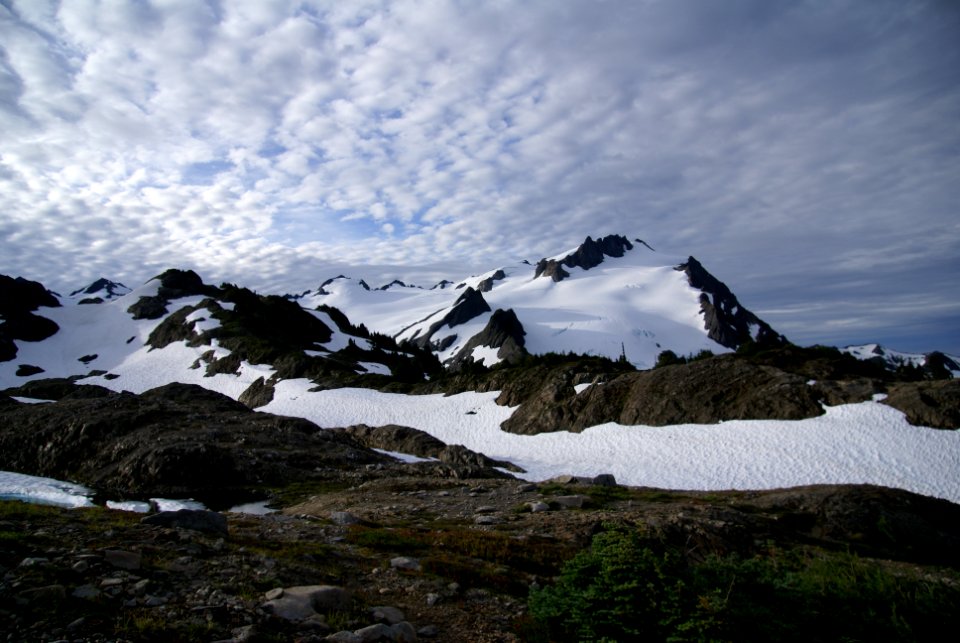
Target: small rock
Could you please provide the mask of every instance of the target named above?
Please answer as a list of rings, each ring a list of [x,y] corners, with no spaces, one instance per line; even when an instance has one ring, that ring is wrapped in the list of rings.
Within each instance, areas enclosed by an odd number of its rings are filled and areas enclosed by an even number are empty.
[[[377,623],[354,631],[354,634],[357,635],[362,643],[373,643],[383,641],[395,641],[394,634],[392,627],[381,623]]]
[[[361,519],[352,513],[343,511],[330,512],[330,520],[335,524],[342,526],[347,526],[357,524],[361,522]]]
[[[482,515],[475,518],[474,523],[478,525],[492,525],[497,523],[498,521],[496,517],[491,515]]]
[[[564,508],[583,508],[589,501],[589,497],[581,495],[572,495],[568,496],[555,496],[552,500]]]
[[[38,567],[45,566],[49,564],[49,559],[44,557],[29,557],[23,559],[20,563],[18,567],[21,568],[25,568]]]
[[[325,641],[332,643],[362,643],[362,639],[355,633],[348,631],[340,631],[326,637]]]
[[[437,627],[433,625],[427,625],[422,627],[417,630],[417,635],[421,638],[432,638],[436,637],[440,633]]]
[[[525,493],[534,492],[538,490],[538,485],[531,483],[526,483],[518,485],[516,489],[517,493]]]
[[[236,628],[231,631],[234,643],[243,643],[255,640],[259,635],[255,625],[248,625]]]
[[[421,567],[419,560],[414,558],[403,556],[391,558],[390,564],[392,568],[410,571],[420,571]]]
[[[429,606],[434,606],[439,602],[440,598],[439,594],[433,593],[428,593],[426,596],[426,604]]]
[[[166,598],[157,596],[147,596],[142,604],[146,607],[158,607],[166,604],[169,601]]]
[[[142,579],[134,584],[130,591],[134,596],[141,597],[145,595],[148,587],[150,583],[149,579]]]
[[[473,510],[475,514],[493,513],[497,511],[497,508],[494,506],[479,506]]]
[[[268,600],[274,600],[278,599],[282,597],[284,593],[284,588],[274,588],[270,590],[265,593],[265,598]]]
[[[100,583],[100,588],[105,588],[116,587],[121,585],[125,582],[122,578],[112,577],[108,577],[102,579]]]
[[[71,568],[76,572],[80,574],[84,573],[89,570],[90,566],[86,561],[80,560],[73,564]]]
[[[533,501],[531,502],[527,502],[526,505],[532,513],[542,512],[549,511],[550,507],[547,503],[540,501]]]
[[[609,486],[613,487],[618,486],[614,474],[599,474],[592,479],[592,484],[598,486]]]
[[[392,625],[406,620],[403,612],[399,608],[388,606],[376,606],[370,608],[371,617],[375,621],[385,623]]]
[[[346,591],[341,587],[322,585],[300,586],[284,588],[280,597],[264,602],[262,608],[280,618],[293,621],[300,621],[310,618],[319,612],[323,613],[340,609],[345,609],[349,601]]]

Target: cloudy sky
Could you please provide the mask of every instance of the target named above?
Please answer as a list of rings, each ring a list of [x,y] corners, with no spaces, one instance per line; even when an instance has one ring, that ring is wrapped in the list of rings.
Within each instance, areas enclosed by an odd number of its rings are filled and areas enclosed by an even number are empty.
[[[266,291],[306,289],[354,264],[354,274],[422,279],[463,276],[522,258],[537,259],[575,246],[586,236],[620,233],[644,239],[660,252],[695,256],[773,326],[799,343],[882,342],[903,350],[960,349],[960,4],[951,0],[820,0],[563,0],[417,1],[117,0],[0,0],[0,272],[35,279],[62,293],[103,275],[135,286],[168,267],[191,267],[211,282],[229,280]]]

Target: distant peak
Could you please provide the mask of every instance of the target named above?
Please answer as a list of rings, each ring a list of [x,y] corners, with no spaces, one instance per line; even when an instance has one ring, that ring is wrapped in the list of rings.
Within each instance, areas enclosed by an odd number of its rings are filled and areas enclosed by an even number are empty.
[[[563,265],[569,268],[579,267],[587,271],[603,262],[605,256],[617,258],[622,257],[629,250],[633,249],[633,245],[626,237],[619,235],[609,235],[595,240],[588,236],[576,250],[560,259],[541,259],[536,266],[535,278],[542,276],[549,276],[555,281],[560,281],[570,275],[563,269]],[[650,247],[641,241],[645,246]]]
[[[130,288],[121,283],[112,281],[101,277],[85,288],[78,289],[70,293],[70,297],[76,297],[84,295],[99,295],[108,299],[121,296],[130,292]]]

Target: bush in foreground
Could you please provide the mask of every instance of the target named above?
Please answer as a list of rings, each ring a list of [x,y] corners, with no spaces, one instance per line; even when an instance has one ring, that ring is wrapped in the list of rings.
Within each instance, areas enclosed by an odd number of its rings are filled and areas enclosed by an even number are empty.
[[[556,584],[531,592],[530,612],[536,623],[529,640],[594,642],[639,640],[658,641],[915,641],[940,640],[939,632],[956,630],[960,620],[954,606],[960,603],[960,595],[954,571],[952,582],[927,578],[882,561],[865,560],[845,553],[800,550],[785,553],[777,550],[755,558],[716,557],[698,565],[688,565],[680,551],[643,539],[639,531],[620,528],[595,535],[591,547],[566,563]]]

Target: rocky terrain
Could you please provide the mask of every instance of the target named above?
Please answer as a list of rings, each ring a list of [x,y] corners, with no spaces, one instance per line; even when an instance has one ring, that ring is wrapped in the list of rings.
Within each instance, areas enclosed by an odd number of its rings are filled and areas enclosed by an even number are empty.
[[[319,428],[305,420],[270,415],[195,385],[170,384],[137,395],[61,380],[37,380],[0,395],[0,468],[84,482],[101,498],[194,497],[219,510],[245,500],[268,499],[280,512],[263,516],[208,511],[160,512],[148,516],[100,508],[70,510],[3,502],[0,508],[0,632],[7,640],[70,641],[523,641],[578,640],[545,614],[534,598],[561,581],[576,557],[596,546],[598,536],[627,529],[650,551],[665,551],[681,584],[715,574],[719,564],[751,578],[758,565],[786,575],[732,595],[753,610],[764,609],[768,595],[814,572],[873,580],[826,592],[790,589],[782,601],[834,601],[855,612],[862,603],[894,605],[901,640],[932,640],[935,627],[955,626],[946,607],[960,598],[960,505],[903,491],[867,486],[820,486],[768,491],[690,492],[618,486],[611,475],[527,483],[509,476],[516,468],[404,426]],[[880,390],[927,423],[956,421],[956,381],[899,382],[867,376],[809,381],[842,373],[835,363],[768,355],[710,358],[638,373],[605,359],[548,358],[509,369],[457,373],[420,386],[396,382],[391,387],[420,392],[490,388],[532,427],[543,414],[552,425],[626,412],[679,413],[817,413],[822,400],[869,396]],[[692,594],[687,608],[712,637],[762,641],[770,631],[752,631],[740,603],[703,608]],[[866,618],[835,626],[861,636],[872,631]],[[383,451],[419,455],[423,461],[402,463]],[[21,404],[10,396],[54,400],[45,404]],[[574,385],[592,383],[586,394],[573,395]],[[708,381],[727,381],[726,387],[710,388]],[[733,585],[708,589],[729,594]]]
[[[639,531],[647,540],[680,550],[689,565],[698,565],[712,556],[762,558],[796,552],[813,559],[849,550],[873,570],[916,588],[943,593],[944,600],[956,600],[960,579],[960,507],[947,502],[875,487],[816,487],[764,492],[697,493],[611,486],[614,481],[563,479],[537,484],[501,479],[463,481],[373,472],[314,490],[280,513],[264,516],[186,512],[148,516],[102,509],[62,509],[0,502],[0,630],[8,640],[253,641],[499,641],[542,640],[526,606],[530,589],[549,584],[564,562],[589,545],[592,535],[619,526]],[[932,624],[912,623],[918,641]]]

